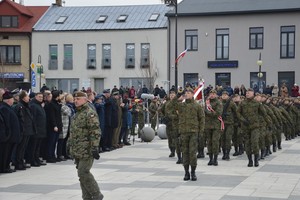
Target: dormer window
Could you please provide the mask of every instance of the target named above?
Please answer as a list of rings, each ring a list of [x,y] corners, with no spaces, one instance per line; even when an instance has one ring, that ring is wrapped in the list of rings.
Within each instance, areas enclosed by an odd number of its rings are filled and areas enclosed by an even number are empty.
[[[160,14],[156,13],[153,13],[150,17],[148,21],[157,21],[158,18]]]
[[[54,23],[58,24],[62,24],[66,21],[68,17],[66,16],[60,16],[59,19]]]
[[[98,23],[104,23],[106,20],[108,16],[106,15],[100,15],[100,17],[95,21]]]
[[[0,16],[0,27],[3,28],[18,28],[18,16]]]
[[[128,16],[129,15],[120,15],[117,20],[117,22],[125,22]]]

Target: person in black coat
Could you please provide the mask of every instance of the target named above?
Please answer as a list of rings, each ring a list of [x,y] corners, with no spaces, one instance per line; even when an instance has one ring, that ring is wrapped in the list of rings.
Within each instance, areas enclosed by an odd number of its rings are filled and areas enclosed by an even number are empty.
[[[12,106],[14,102],[13,95],[8,91],[7,91],[3,94],[2,98],[3,97],[2,101],[0,104],[0,114],[2,118],[2,120],[0,130],[0,173],[11,173],[15,170],[10,169],[10,165],[13,149],[13,148],[20,140],[20,129],[19,125],[18,118],[12,107]]]
[[[58,161],[60,160],[56,158],[55,153],[55,148],[58,141],[59,135],[62,130],[63,125],[62,123],[60,97],[59,99],[60,92],[58,90],[54,90],[50,93],[52,93],[52,98],[51,102],[45,105],[45,109],[47,121],[47,145],[48,149],[47,156],[47,162],[50,163],[54,163]]]
[[[19,121],[20,130],[21,134],[21,140],[19,144],[18,144],[16,148],[15,163],[15,169],[18,170],[25,170],[27,166],[25,165],[24,160],[25,153],[30,137],[36,134],[35,126],[31,112],[29,106],[29,101],[30,99],[28,93],[24,90],[22,90],[19,95],[20,102],[19,100],[18,104],[14,107],[14,109],[17,114]],[[26,163],[28,163],[27,160]]]
[[[31,166],[35,166],[46,165],[39,160],[40,155],[40,150],[43,139],[46,138],[47,134],[46,128],[47,126],[46,114],[44,109],[43,106],[44,105],[43,100],[43,95],[41,92],[37,92],[39,93],[36,93],[34,98],[31,100],[29,105],[35,124],[36,134],[32,137],[30,139],[28,147],[27,159]]]

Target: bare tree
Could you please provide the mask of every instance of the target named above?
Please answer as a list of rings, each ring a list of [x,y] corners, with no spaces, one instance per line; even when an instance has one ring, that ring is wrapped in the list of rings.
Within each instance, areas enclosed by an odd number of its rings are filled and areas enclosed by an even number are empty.
[[[140,70],[141,76],[145,78],[146,83],[144,83],[148,86],[150,91],[152,92],[154,88],[155,80],[156,82],[158,75],[159,77],[157,65],[156,63],[155,65],[152,58],[151,60],[149,55],[148,58],[142,58],[141,61],[140,66]]]

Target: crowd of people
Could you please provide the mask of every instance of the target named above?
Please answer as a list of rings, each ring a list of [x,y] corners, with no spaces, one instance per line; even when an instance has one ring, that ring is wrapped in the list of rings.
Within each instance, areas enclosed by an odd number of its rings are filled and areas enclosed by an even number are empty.
[[[129,88],[115,87],[104,90],[99,94],[89,89],[82,88],[81,92],[86,93],[88,106],[96,112],[99,122],[99,136],[101,136],[98,149],[99,153],[111,151],[121,148],[126,145],[132,145],[129,140],[131,136],[141,137],[141,131],[146,123],[150,123],[152,128],[156,130],[159,123],[165,123],[170,153],[169,157],[175,157],[175,152],[178,159],[176,163],[184,165],[185,173],[184,180],[196,180],[195,171],[197,163],[194,159],[206,157],[203,149],[207,148],[209,159],[208,165],[218,166],[218,153],[223,152],[222,160],[230,160],[230,152],[233,145],[234,151],[232,156],[238,156],[246,152],[249,161],[248,166],[259,166],[258,161],[281,148],[281,135],[284,134],[286,141],[298,136],[300,132],[300,105],[299,88],[296,84],[289,90],[284,84],[279,88],[275,85],[265,88],[262,93],[251,88],[247,89],[243,86],[234,88],[217,86],[214,88],[210,85],[204,89],[203,94],[205,98],[197,103],[192,97],[197,86],[186,83],[185,87],[181,87],[176,91],[173,85],[169,91],[169,95],[161,86],[156,85],[151,92],[145,85],[137,90],[133,86]],[[0,89],[0,125],[0,173],[11,173],[15,171],[63,161],[70,159],[67,142],[70,136],[70,126],[72,119],[76,112],[76,108],[74,104],[74,94],[64,92],[55,89],[51,91],[44,85],[40,92],[30,94],[24,90],[13,92]],[[142,94],[154,94],[152,99],[142,99]],[[188,169],[191,165],[191,175]]]

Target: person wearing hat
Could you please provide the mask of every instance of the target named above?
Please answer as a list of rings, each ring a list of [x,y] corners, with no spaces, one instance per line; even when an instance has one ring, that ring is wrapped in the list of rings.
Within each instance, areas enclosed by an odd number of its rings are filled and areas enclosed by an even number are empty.
[[[60,162],[60,159],[56,157],[55,152],[56,147],[59,137],[59,135],[62,131],[63,126],[62,121],[61,110],[60,97],[60,93],[58,90],[54,90],[50,93],[52,94],[52,98],[50,102],[45,105],[45,109],[47,120],[47,162],[50,163]]]
[[[205,103],[205,132],[207,139],[207,148],[209,156],[209,160],[208,165],[212,165],[217,166],[218,164],[218,160],[217,162],[219,151],[219,144],[221,131],[223,131],[222,122],[220,119],[223,109],[222,103],[218,100],[217,95],[217,91],[213,89],[209,92],[209,95]]]
[[[67,143],[67,148],[71,156],[74,158],[82,192],[83,199],[93,199],[102,200],[103,196],[96,181],[90,171],[94,161],[94,159],[98,160],[100,158],[99,153],[99,145],[101,134],[99,120],[96,112],[88,105],[88,101],[86,93],[80,91],[74,93],[74,101],[76,108],[76,112],[71,122],[70,129],[70,136]]]
[[[149,110],[151,127],[155,132],[156,129],[157,121],[158,113],[158,109],[159,107],[158,102],[159,102],[157,97],[155,95],[154,100],[153,98],[149,106],[149,107],[148,111]]]
[[[10,173],[14,172],[14,170],[10,168],[10,164],[12,156],[13,150],[13,149],[21,139],[21,135],[18,116],[15,112],[12,107],[14,101],[13,96],[10,91],[6,91],[1,95],[2,101],[1,103],[0,101],[0,113],[3,123],[1,123],[0,136],[0,173]]]
[[[237,115],[237,107],[233,101],[232,100],[233,96],[231,97],[229,97],[229,93],[227,91],[223,91],[221,96],[223,107],[222,120],[223,118],[225,128],[222,134],[221,135],[221,145],[223,153],[223,155],[222,159],[225,160],[230,160],[230,153],[231,147],[232,135],[234,131],[234,125],[235,119]],[[238,150],[236,149],[235,149],[236,151]]]
[[[176,92],[174,91],[170,91],[169,98],[166,102],[162,105],[161,112],[164,117],[166,125],[166,132],[168,140],[168,146],[170,150],[171,153],[170,153],[169,157],[174,157],[176,152],[178,160],[177,160],[176,164],[181,164],[182,162],[182,158],[181,151],[180,147],[178,143],[178,139],[179,135],[178,130],[178,117],[177,112],[179,104],[178,100],[176,97]]]
[[[25,151],[30,154],[32,149],[27,149],[28,141],[29,143],[30,138],[36,134],[36,128],[31,111],[29,107],[29,101],[30,99],[28,93],[24,90],[22,90],[19,95],[19,99],[20,99],[18,103],[14,108],[15,112],[16,112],[19,119],[19,123],[21,134],[21,140],[19,144],[18,144],[16,148],[15,169],[18,170],[24,170],[30,166],[26,165],[26,164],[30,164],[31,162],[27,155],[26,158],[26,163],[25,165],[24,161]]]
[[[253,156],[252,156],[254,153],[254,166],[257,167],[259,166],[259,148],[260,126],[260,119],[258,116],[260,113],[263,118],[267,120],[267,124],[271,124],[271,122],[268,117],[263,105],[255,100],[254,97],[254,90],[251,88],[249,88],[246,93],[246,98],[245,100],[241,102],[240,106],[238,108],[238,116],[242,124],[242,129],[244,134],[245,142],[245,149],[247,154],[248,160],[248,167],[253,167]]]

